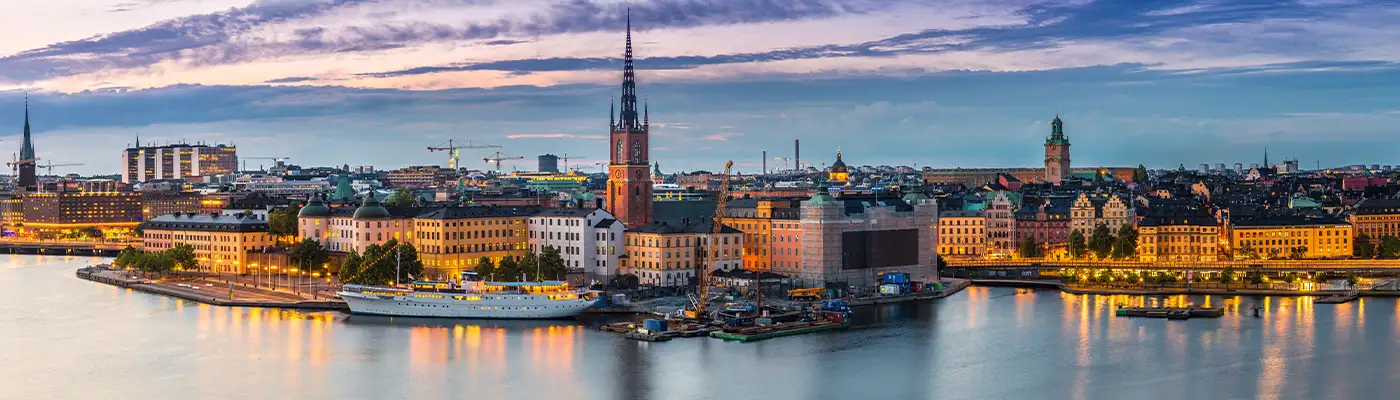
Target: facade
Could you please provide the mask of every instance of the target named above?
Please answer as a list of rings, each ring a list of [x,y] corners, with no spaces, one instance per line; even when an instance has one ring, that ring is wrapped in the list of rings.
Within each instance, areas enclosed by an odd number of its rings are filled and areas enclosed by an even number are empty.
[[[1022,182],[1042,182],[1047,172],[1045,168],[1037,167],[1032,168],[927,168],[923,170],[922,177],[925,184],[960,184],[967,187],[976,187],[996,183],[999,174],[1005,174],[1013,177]],[[1069,168],[1069,174],[1065,176],[1092,174],[1103,174],[1125,182],[1132,182],[1133,167],[1106,167],[1102,168],[1088,167]]]
[[[1020,243],[1026,238],[1030,238],[1035,244],[1041,248],[1044,254],[1049,254],[1051,249],[1066,248],[1069,241],[1070,227],[1070,209],[1055,204],[1047,199],[1039,204],[1027,204],[1017,212],[1014,228],[1015,243],[1018,248]]]
[[[299,239],[311,239],[321,243],[328,251],[347,253],[351,252],[362,253],[370,244],[382,244],[392,239],[404,242],[412,243],[413,223],[413,210],[395,209],[400,212],[396,214],[383,206],[371,196],[366,196],[362,205],[351,210],[348,206],[332,210],[321,202],[319,198],[314,198],[298,213]]]
[[[1363,234],[1368,235],[1374,242],[1385,236],[1400,237],[1400,200],[1392,199],[1366,199],[1355,205],[1350,218],[1357,236]]]
[[[1071,230],[1080,232],[1087,238],[1091,235],[1094,228],[1101,224],[1107,226],[1111,232],[1116,232],[1124,225],[1132,225],[1136,223],[1136,209],[1117,195],[1086,194],[1081,193],[1071,207]]]
[[[142,220],[148,221],[160,216],[170,214],[194,214],[200,212],[202,195],[196,192],[142,192],[141,200],[142,206]]]
[[[474,270],[483,256],[497,265],[507,256],[518,258],[524,256],[528,248],[527,230],[529,218],[541,211],[538,207],[479,206],[475,207],[448,207],[432,210],[412,218],[412,235],[425,266],[425,275],[436,278],[457,277],[463,270]],[[500,280],[515,280],[515,278],[495,277]]]
[[[412,166],[384,172],[381,180],[385,186],[393,188],[400,188],[417,189],[433,187],[455,179],[455,171],[442,169],[438,166]]]
[[[673,224],[663,221],[628,229],[625,233],[627,257],[626,272],[637,276],[642,284],[666,287],[683,286],[688,285],[702,262],[712,271],[728,271],[742,268],[743,233],[725,225],[718,236],[712,235],[714,221],[706,219],[701,221],[686,221],[682,224]],[[701,256],[703,251],[709,251],[709,256]]]
[[[164,251],[179,245],[188,245],[193,249],[200,262],[200,271],[242,274],[255,265],[255,260],[250,257],[250,253],[259,252],[274,246],[274,240],[268,232],[268,224],[264,218],[233,216],[217,216],[193,214],[170,214],[156,217],[145,223],[142,235],[142,247],[147,251]]]
[[[583,272],[586,282],[606,282],[618,274],[619,258],[625,251],[624,246],[625,233],[622,224],[605,210],[585,208],[558,208],[542,210],[528,218],[528,236],[529,250],[540,254],[547,245],[559,250],[567,268],[573,271]]]
[[[122,153],[122,182],[129,184],[157,180],[178,179],[203,181],[203,177],[227,174],[237,171],[238,164],[236,147],[220,144],[212,146],[201,144],[177,144],[161,146],[140,146],[138,138],[137,147],[125,149]]]
[[[801,268],[794,276],[795,284],[806,287],[822,287],[836,285],[860,289],[870,289],[878,286],[881,276],[887,273],[908,273],[913,280],[936,281],[938,212],[935,201],[919,194],[906,195],[903,200],[857,196],[845,196],[837,198],[827,194],[819,194],[801,204]]]
[[[1059,184],[1071,172],[1070,161],[1070,143],[1063,133],[1063,123],[1058,114],[1051,123],[1052,131],[1051,135],[1045,142],[1045,170],[1044,181]]]
[[[775,246],[777,238],[774,232],[774,224],[783,221],[794,221],[800,218],[798,202],[790,200],[773,200],[738,199],[729,201],[722,222],[726,226],[734,228],[744,233],[743,264],[746,269],[758,271],[768,271],[774,266]],[[795,241],[800,241],[800,234],[796,236]]]
[[[765,270],[789,276],[794,275],[802,270],[802,254],[803,246],[801,216],[800,208],[776,210],[774,217],[771,221],[771,230],[772,234],[769,240],[772,244],[769,255],[770,267]]]
[[[1231,244],[1236,251],[1253,252],[1263,258],[1289,258],[1296,247],[1304,251],[1301,257],[1310,259],[1333,258],[1346,258],[1352,255],[1352,241],[1355,236],[1352,225],[1340,219],[1329,217],[1281,216],[1276,217],[1244,219],[1233,224],[1231,231]]]
[[[644,109],[640,116],[638,112],[629,15],[627,30],[621,101],[622,105],[618,120],[614,121],[610,109],[610,150],[609,177],[606,192],[606,209],[627,227],[640,227],[651,222],[653,214],[652,183],[649,176],[649,114]]]
[[[1138,225],[1137,253],[1140,261],[1149,262],[1165,261],[1170,262],[1210,262],[1217,261],[1220,248],[1220,226],[1207,210],[1196,206],[1179,206],[1155,207]]]
[[[954,258],[977,258],[985,255],[987,238],[986,229],[987,218],[983,211],[950,210],[940,213],[938,220],[939,231],[938,238],[938,254],[943,257]]]
[[[538,156],[538,172],[546,172],[557,173],[559,172],[558,163],[559,157],[552,154],[546,154]]]
[[[330,191],[332,187],[329,181],[320,179],[312,180],[283,180],[279,178],[247,182],[240,185],[245,191],[262,193],[277,197],[298,197],[302,198],[325,193]]]
[[[986,219],[986,253],[993,256],[1009,256],[1017,250],[1015,230],[1015,212],[1017,205],[1006,192],[997,192],[988,203],[985,211]]]
[[[105,230],[108,237],[123,236],[129,234],[131,229],[139,225],[142,220],[141,194],[136,192],[42,192],[26,194],[22,202],[24,207],[23,222],[26,230],[41,232],[94,227]]]

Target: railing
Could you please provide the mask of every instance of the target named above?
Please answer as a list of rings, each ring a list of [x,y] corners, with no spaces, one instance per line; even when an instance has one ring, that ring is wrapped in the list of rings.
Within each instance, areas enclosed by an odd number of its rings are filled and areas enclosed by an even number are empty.
[[[1014,268],[1047,269],[1072,268],[1113,269],[1221,269],[1228,267],[1241,271],[1255,268],[1276,269],[1400,269],[1400,260],[1242,260],[1194,262],[1168,261],[1149,262],[1114,260],[1049,260],[1019,259],[1017,260],[949,260],[947,266],[951,268]]]

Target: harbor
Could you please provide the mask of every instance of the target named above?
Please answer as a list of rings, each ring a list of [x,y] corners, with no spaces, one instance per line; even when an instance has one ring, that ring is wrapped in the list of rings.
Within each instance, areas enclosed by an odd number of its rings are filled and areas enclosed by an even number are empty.
[[[75,273],[77,278],[133,290],[218,306],[235,307],[251,307],[338,311],[348,311],[346,304],[338,299],[328,298],[313,299],[299,294],[196,278],[184,278],[173,276],[151,279],[142,277],[132,272],[99,265],[79,268]]]

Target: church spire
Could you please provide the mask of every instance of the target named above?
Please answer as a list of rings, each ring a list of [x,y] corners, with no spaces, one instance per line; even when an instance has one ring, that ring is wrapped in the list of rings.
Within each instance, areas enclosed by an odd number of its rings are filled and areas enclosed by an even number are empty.
[[[620,117],[620,127],[627,130],[637,129],[641,128],[638,123],[638,111],[636,105],[635,74],[633,64],[632,44],[630,22],[630,8],[628,8],[626,20],[626,44],[624,56],[624,66],[621,101],[622,105]]]
[[[29,101],[26,93],[25,100],[25,110],[22,145],[19,157],[22,160],[31,160],[35,158],[35,152],[31,135],[31,129],[29,119]]]
[[[609,121],[609,127],[612,128],[616,126],[615,117],[615,110],[616,102],[610,102]]]
[[[649,127],[649,101],[645,102],[644,101],[643,120],[643,127]]]

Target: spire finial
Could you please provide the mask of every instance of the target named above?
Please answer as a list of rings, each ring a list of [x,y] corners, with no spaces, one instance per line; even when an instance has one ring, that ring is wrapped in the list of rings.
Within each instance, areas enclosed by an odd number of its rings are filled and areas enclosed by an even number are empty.
[[[644,109],[643,116],[644,114],[643,123],[643,127],[649,127],[649,99],[644,102]]]
[[[615,112],[616,102],[610,102],[609,121],[609,127],[612,128],[616,126],[615,119]]]
[[[619,127],[628,130],[639,128],[638,113],[636,109],[635,76],[633,61],[630,21],[630,6],[627,10],[626,25],[626,38],[624,58],[624,65],[621,102],[621,107]]]

